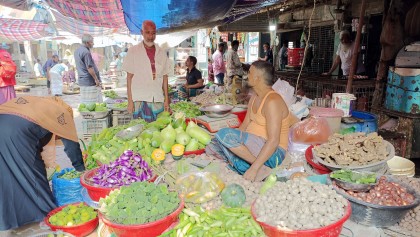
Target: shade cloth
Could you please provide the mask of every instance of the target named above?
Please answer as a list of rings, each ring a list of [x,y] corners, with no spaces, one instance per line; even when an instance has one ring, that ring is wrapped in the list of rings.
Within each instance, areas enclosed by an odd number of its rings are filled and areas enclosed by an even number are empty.
[[[125,27],[123,12],[121,6],[120,1],[100,0],[74,0],[70,1],[66,0],[45,0],[51,7],[56,9],[63,15],[83,22],[89,25],[100,27],[116,28]]]
[[[28,20],[15,19],[5,18],[0,18],[0,38],[4,38],[8,40],[15,41],[36,40],[50,35],[47,30],[48,25],[39,22]]]
[[[126,0],[121,0],[126,24],[132,34],[139,34],[142,22],[145,20],[153,20],[157,27],[159,33],[164,33],[178,31],[184,28],[187,29],[200,28],[210,22],[222,19],[230,10],[236,1],[234,0],[214,0],[210,1],[202,0],[160,0],[148,1]]]
[[[109,35],[118,31],[118,29],[116,28],[109,28],[93,26],[83,22],[63,15],[59,12],[54,10],[52,13],[54,15],[55,19],[55,23],[57,27],[58,28],[76,35],[89,34],[93,36]]]

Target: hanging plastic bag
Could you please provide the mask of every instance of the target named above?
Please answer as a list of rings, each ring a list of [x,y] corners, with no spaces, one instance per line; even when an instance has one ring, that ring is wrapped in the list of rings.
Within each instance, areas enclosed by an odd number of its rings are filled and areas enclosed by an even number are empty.
[[[328,123],[324,118],[310,117],[298,123],[291,127],[292,133],[292,142],[303,144],[309,144],[313,145],[320,144],[327,142],[329,137],[332,133]]]
[[[58,178],[62,175],[70,171],[74,170],[74,168],[66,168],[59,172],[55,173],[52,179],[52,186],[53,196],[55,197],[56,203],[59,206],[77,202],[82,202],[83,200],[81,193],[82,187],[80,183],[80,178],[68,179]]]
[[[179,177],[176,181],[177,190],[180,190],[182,196],[186,202],[199,203],[203,203],[208,201],[219,195],[225,186],[224,182],[220,178],[216,173],[208,172],[193,172]]]

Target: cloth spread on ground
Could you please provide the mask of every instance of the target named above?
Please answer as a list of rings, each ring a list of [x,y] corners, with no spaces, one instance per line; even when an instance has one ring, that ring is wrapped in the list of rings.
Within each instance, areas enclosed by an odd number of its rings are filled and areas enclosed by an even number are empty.
[[[0,114],[11,114],[19,116],[33,122],[61,137],[77,142],[78,140],[75,124],[73,118],[72,108],[64,102],[60,97],[55,97],[22,96],[9,101],[0,106]]]
[[[134,104],[134,110],[133,117],[134,119],[141,118],[148,122],[152,122],[156,120],[158,114],[164,111],[164,105],[162,102],[158,102],[152,103],[154,102],[139,101],[135,101]]]

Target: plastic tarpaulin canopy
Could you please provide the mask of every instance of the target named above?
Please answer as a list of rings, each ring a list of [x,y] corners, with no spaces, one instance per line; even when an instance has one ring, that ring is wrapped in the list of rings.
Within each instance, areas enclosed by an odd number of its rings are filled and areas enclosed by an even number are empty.
[[[190,29],[208,27],[214,27],[216,22],[224,19],[226,15],[232,8],[236,1],[234,0],[179,0],[146,0],[142,1],[134,0],[121,0],[121,3],[124,13],[125,22],[131,33],[135,34],[139,34],[143,20],[151,20],[155,22],[159,34],[160,33],[165,33],[177,30]]]
[[[12,41],[16,41],[35,40],[49,36],[47,29],[48,25],[38,22],[29,20],[25,20],[5,18],[0,18],[0,37]]]
[[[83,22],[87,24],[99,27],[118,28],[125,27],[123,11],[119,0],[74,0],[70,1],[66,0],[45,0],[51,7],[56,9],[63,15]]]
[[[89,25],[81,21],[70,18],[63,15],[60,12],[56,11],[52,11],[53,16],[54,14],[56,27],[63,30],[71,33],[76,35],[89,34],[93,36],[109,35],[118,31],[118,29],[116,28],[110,28],[100,27]]]
[[[1,2],[0,0],[0,4],[4,6],[12,8],[21,10],[25,10],[26,11],[31,9],[32,7],[32,1],[30,0],[2,0]]]

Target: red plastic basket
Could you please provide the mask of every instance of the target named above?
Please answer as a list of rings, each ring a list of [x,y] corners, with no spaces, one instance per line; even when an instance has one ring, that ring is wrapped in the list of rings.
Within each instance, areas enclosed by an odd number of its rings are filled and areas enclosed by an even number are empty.
[[[205,149],[199,149],[201,150],[190,151],[186,151],[184,152],[184,156],[193,155],[200,155],[204,153],[205,151]]]
[[[246,116],[247,112],[247,110],[243,110],[245,111],[233,112],[231,113],[237,115],[238,119],[240,122],[241,123],[243,122]]]
[[[330,170],[324,166],[315,162],[313,159],[313,156],[312,149],[315,147],[312,145],[308,147],[305,153],[305,157],[307,162],[311,165],[318,174],[327,174],[331,173],[331,170]]]
[[[76,205],[80,203],[81,202],[77,203],[74,203],[63,206],[60,207],[55,209],[48,213],[46,217],[44,218],[44,222],[54,231],[60,230],[64,232],[69,233],[77,237],[83,237],[88,235],[94,231],[98,225],[99,223],[99,218],[97,217],[89,221],[79,225],[69,226],[58,226],[54,225],[49,222],[49,218],[53,215],[57,213],[67,206],[70,205]],[[86,202],[85,205],[87,205]]]
[[[99,216],[104,224],[113,232],[120,237],[125,237],[142,236],[153,237],[161,235],[165,231],[174,223],[178,221],[178,217],[184,207],[184,202],[181,198],[180,206],[172,213],[166,217],[156,221],[144,224],[136,225],[126,225],[118,224],[114,223],[106,219],[99,211]]]
[[[282,230],[276,227],[267,224],[262,222],[257,221],[255,214],[254,207],[254,203],[252,204],[251,209],[251,213],[253,218],[262,228],[267,237],[273,237],[339,237],[344,223],[348,220],[351,214],[351,205],[349,201],[347,201],[347,206],[346,211],[344,215],[341,219],[334,223],[330,225],[321,228],[305,230],[296,230],[294,231]]]
[[[94,186],[86,182],[86,180],[88,180],[95,174],[97,169],[99,169],[99,167],[94,169],[93,169],[84,173],[80,178],[80,182],[83,187],[87,189],[89,196],[93,201],[98,202],[100,198],[105,198],[111,191],[120,188],[118,187],[109,188],[105,187]],[[155,175],[150,179],[149,178],[148,182],[153,182],[156,180],[157,176]]]

